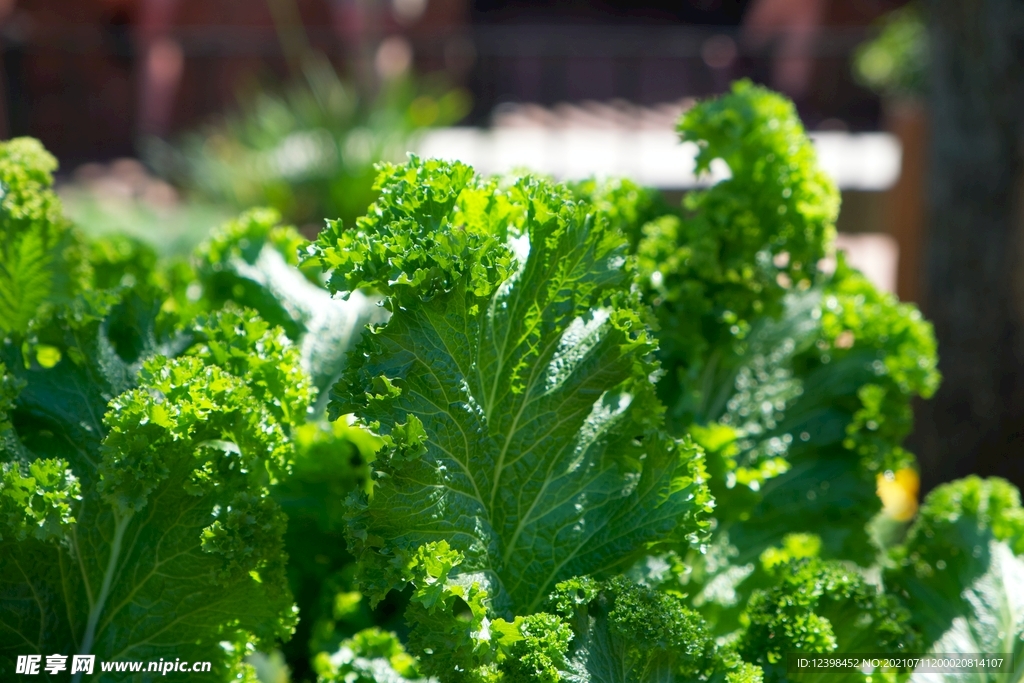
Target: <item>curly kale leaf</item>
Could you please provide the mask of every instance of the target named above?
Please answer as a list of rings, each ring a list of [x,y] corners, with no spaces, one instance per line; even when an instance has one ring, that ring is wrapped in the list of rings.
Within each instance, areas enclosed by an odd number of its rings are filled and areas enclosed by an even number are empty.
[[[653,343],[643,323],[646,313],[630,291],[624,238],[586,204],[574,201],[565,189],[527,178],[506,189],[479,180],[463,165],[414,159],[405,166],[385,168],[380,179],[381,198],[352,232],[326,232],[316,244],[335,287],[372,287],[385,293],[392,315],[388,323],[365,335],[333,397],[332,416],[351,411],[383,436],[386,446],[375,461],[373,494],[352,499],[351,537],[367,587],[375,598],[408,582],[404,574],[420,548],[441,538],[463,556],[455,573],[465,579],[465,603],[485,592],[489,614],[509,617],[536,611],[557,582],[575,575],[608,572],[623,566],[654,543],[699,532],[710,507],[700,454],[691,444],[670,439],[658,430],[661,412],[651,385]]]
[[[240,377],[246,385],[233,399],[248,416],[222,437],[209,438],[200,445],[190,486],[218,482],[225,473],[199,461],[222,450],[229,476],[239,465],[253,476],[247,500],[221,500],[231,487],[217,483],[217,495],[201,497],[193,517],[185,517],[173,540],[192,550],[182,553],[178,568],[197,558],[236,554],[232,547],[241,542],[244,554],[276,559],[255,566],[232,587],[218,589],[214,600],[203,590],[169,612],[162,603],[138,633],[167,619],[222,629],[220,640],[195,641],[222,668],[234,667],[255,641],[270,646],[293,628],[295,619],[283,573],[285,555],[281,552],[285,521],[276,500],[304,513],[315,494],[340,503],[353,485],[348,468],[322,492],[316,487],[329,479],[312,472],[327,465],[303,458],[298,479],[291,479],[292,440],[325,442],[309,449],[345,460],[361,439],[367,459],[373,454],[372,438],[351,428],[320,439],[317,425],[304,426],[302,435],[292,429],[305,421],[312,392],[306,370],[324,389],[339,375],[346,351],[364,323],[384,312],[368,299],[333,301],[314,274],[299,271],[297,251],[308,243],[270,211],[252,211],[225,225],[198,249],[192,263],[159,261],[148,247],[129,238],[107,237],[84,244],[91,271],[90,290],[77,298],[57,297],[37,308],[5,346],[0,357],[12,370],[4,374],[5,418],[0,421],[0,539],[25,547],[32,538],[70,547],[45,561],[76,556],[69,534],[87,538],[96,525],[95,564],[82,570],[93,594],[108,573],[99,556],[111,550],[116,529],[106,529],[114,503],[131,520],[124,533],[139,525],[144,539],[154,525],[140,521],[153,495],[165,502],[157,519],[176,504],[188,511],[200,490],[190,488],[184,505],[162,490],[175,484],[163,483],[169,469],[179,475],[190,442],[175,431],[170,449],[140,436],[155,423],[144,416],[124,429],[137,450],[113,463],[104,463],[105,442],[115,439],[102,419],[112,400],[124,399],[132,389],[150,393],[138,399],[167,406],[163,389],[137,386],[156,355],[170,359],[177,380],[191,385],[198,402],[208,376],[188,378],[200,367],[223,370],[213,382],[235,392]],[[352,560],[341,544],[324,567],[320,553],[291,566],[290,580],[301,590],[315,576],[317,591],[299,596],[319,643],[337,643],[330,605],[341,584],[351,587],[351,577],[339,578],[339,569]],[[342,509],[329,518],[327,531],[297,521],[288,537],[288,548],[306,558],[310,534],[318,545],[341,542]],[[238,611],[231,600],[255,600],[239,617],[236,631],[197,614]],[[137,562],[141,574],[159,565],[121,552],[121,574],[112,575],[111,594],[120,590],[121,578]],[[265,453],[257,442],[242,444],[247,432],[281,441],[285,448]],[[285,329],[291,339],[248,312],[241,314],[238,304],[254,307]],[[305,664],[311,633],[306,628],[295,660]],[[198,411],[211,428],[220,403]],[[69,626],[78,639],[68,653],[78,652],[85,626]],[[182,596],[187,584],[165,590],[169,601]],[[337,627],[345,635],[360,627],[356,622]],[[219,507],[232,513],[200,521]],[[151,580],[139,595],[163,589]],[[14,576],[17,592],[33,588]],[[56,204],[54,221],[67,228]],[[229,464],[240,452],[255,457]],[[229,653],[215,643],[234,643]],[[198,324],[181,325],[199,314]],[[161,656],[175,650],[162,644]],[[267,487],[282,493],[268,498]],[[95,645],[100,653],[110,642]]]
[[[845,447],[858,451],[871,471],[899,466],[893,452],[910,428],[909,396],[930,396],[938,385],[933,334],[916,309],[879,292],[839,259],[834,276],[818,273],[818,261],[832,250],[833,225],[838,205],[834,187],[815,163],[814,151],[790,103],[778,95],[740,82],[729,96],[699,104],[680,121],[683,138],[701,143],[700,167],[707,167],[713,158],[725,160],[733,176],[708,190],[688,196],[685,215],[655,218],[642,228],[645,235],[638,246],[640,283],[658,315],[660,356],[667,372],[658,389],[669,405],[669,426],[682,433],[689,425],[719,421],[743,431],[737,466],[747,469],[738,476],[764,480],[757,470],[776,457],[785,455],[794,439],[817,441],[814,426],[832,443],[837,433],[849,432]],[[618,208],[618,215],[640,214],[645,202],[637,198],[634,210]]]
[[[96,289],[114,289],[118,287],[130,288],[145,283],[156,285],[160,274],[160,265],[156,251],[149,245],[136,238],[122,235],[105,235],[90,241],[87,245],[87,258],[92,270],[92,287]]]
[[[938,384],[933,333],[916,309],[876,290],[838,256],[834,275],[818,271],[820,259],[831,252],[838,198],[834,186],[816,165],[814,151],[790,102],[776,94],[741,81],[728,96],[700,103],[681,118],[680,133],[700,147],[699,167],[707,169],[716,158],[726,163],[732,176],[707,190],[688,195],[682,216],[657,210],[657,202],[626,183],[580,183],[576,193],[605,208],[626,233],[644,233],[638,245],[638,283],[658,318],[659,357],[667,372],[658,389],[669,406],[668,426],[681,434],[691,426],[720,422],[740,431],[733,467],[737,480],[761,483],[784,470],[786,456],[795,443],[839,443],[859,453],[867,469],[875,472],[907,464],[897,447],[910,428],[909,398],[932,395]]]
[[[417,293],[424,298],[465,287],[464,279],[468,278],[470,294],[486,297],[512,274],[514,254],[507,242],[509,225],[523,208],[511,206],[509,197],[495,191],[479,191],[462,196],[465,189],[478,183],[471,168],[460,163],[450,164],[436,160],[420,160],[414,157],[411,163],[402,166],[384,165],[375,185],[381,196],[357,222],[354,230],[345,230],[339,222],[330,222],[316,242],[316,252],[324,270],[330,272],[329,287],[336,292],[355,292],[361,287],[372,287],[389,296],[402,291]],[[459,199],[459,222],[451,220]]]
[[[62,214],[60,202],[52,188],[52,173],[57,167],[56,161],[37,140],[30,138],[16,138],[0,144],[0,334],[24,333],[30,320],[43,312],[39,308],[52,304],[70,301],[82,287],[88,276],[88,270],[78,237]]]
[[[281,331],[244,312],[223,312],[204,321],[194,333],[199,342],[176,359],[157,354],[129,362],[109,339],[110,313],[117,303],[102,297],[100,303],[79,302],[35,331],[51,351],[42,365],[31,344],[3,346],[5,361],[0,496],[0,671],[13,676],[15,654],[93,653],[101,660],[175,658],[212,661],[220,673],[239,669],[239,659],[254,645],[269,646],[290,633],[295,619],[284,573],[284,518],[266,488],[287,469],[291,456],[290,433],[295,416],[304,416],[311,397],[310,385],[298,366],[298,354]]]
[[[567,650],[568,670],[560,680],[574,683],[621,682],[648,683],[704,679],[716,670],[725,670],[701,615],[687,607],[680,597],[635,584],[620,576],[601,583],[585,579],[574,579],[558,584],[551,598],[556,612],[574,626],[574,636]]]
[[[929,652],[942,656],[975,658],[980,654],[1007,660],[1002,673],[976,671],[958,674],[933,671],[915,671],[910,680],[916,683],[931,683],[959,681],[1006,681],[1018,683],[1024,679],[1024,581],[1024,559],[1012,553],[1006,544],[990,542],[989,547],[982,552],[988,562],[986,572],[961,590],[960,598],[967,607],[953,619],[948,630],[932,644]]]
[[[681,215],[669,213],[651,218],[650,201],[639,193],[603,189],[597,183],[577,187],[580,194],[611,206],[627,233],[643,235],[637,246],[638,285],[657,315],[660,360],[666,371],[657,390],[668,405],[667,425],[675,434],[689,434],[706,450],[710,486],[717,503],[717,523],[710,554],[685,553],[682,579],[720,635],[734,631],[750,591],[764,579],[757,558],[792,534],[815,534],[821,541],[820,555],[870,565],[876,553],[867,526],[880,510],[879,481],[911,476],[915,459],[900,446],[912,425],[911,399],[931,396],[938,384],[934,335],[916,308],[878,291],[837,254],[835,271],[819,270],[820,259],[831,252],[838,197],[832,184],[816,166],[813,149],[791,105],[776,94],[741,82],[725,97],[696,105],[679,123],[684,138],[701,146],[700,168],[708,169],[715,158],[724,162],[732,175],[708,190],[689,194]],[[917,507],[909,498],[897,514],[905,522]],[[646,225],[627,225],[633,220],[647,220]]]
[[[915,466],[913,457],[900,446],[912,426],[911,400],[916,396],[931,396],[938,383],[934,336],[916,308],[878,291],[841,261],[834,276],[819,289],[786,301],[786,313],[780,321],[764,321],[751,336],[751,353],[736,374],[735,393],[729,398],[717,423],[737,429],[729,447],[708,448],[713,491],[721,504],[721,520],[733,543],[755,556],[790,532],[808,532],[822,536],[824,555],[869,564],[874,553],[865,526],[881,507],[876,491],[879,476]],[[774,330],[781,327],[802,332],[760,347],[762,329]]]
[[[862,575],[834,561],[806,558],[772,566],[778,578],[775,586],[755,591],[745,614],[749,625],[740,638],[739,651],[746,659],[763,666],[767,680],[786,680],[787,655],[791,653],[832,653],[887,652],[894,654],[917,651],[920,642],[910,624],[910,614],[894,597],[881,592],[879,588],[868,583]],[[829,671],[818,676],[825,680],[843,679],[844,675]],[[860,681],[860,670],[853,670],[846,678]],[[799,680],[812,680],[813,675],[802,675]]]
[[[299,254],[309,244],[293,227],[281,225],[280,215],[271,209],[256,209],[244,213],[220,227],[197,250],[195,257],[197,282],[186,294],[194,303],[185,302],[183,307],[216,310],[231,302],[258,311],[261,317],[272,324],[281,326],[300,349],[303,369],[312,376],[315,387],[324,392],[338,378],[345,361],[345,353],[355,342],[366,323],[383,321],[385,312],[371,299],[357,292],[346,301],[333,299],[324,289],[313,272],[302,272],[299,267]]]
[[[746,338],[757,317],[779,315],[783,298],[794,288],[808,287],[817,272],[817,264],[831,245],[838,208],[838,191],[815,162],[815,152],[789,100],[742,80],[725,96],[697,104],[679,122],[681,137],[698,145],[697,172],[708,172],[714,159],[724,161],[731,176],[708,189],[686,195],[683,216],[665,215],[646,224],[638,248],[640,279],[659,316],[662,356],[668,375],[659,391],[674,418],[691,421],[701,402],[700,379],[707,372],[714,372],[718,354]]]
[[[904,599],[932,652],[955,654],[985,653],[1014,655],[1016,663],[1015,677],[992,676],[992,680],[1019,680],[1024,653],[1024,513],[1018,490],[1006,481],[997,478],[983,479],[973,476],[938,487],[926,499],[903,544],[890,552],[891,566],[884,576],[890,590]],[[961,680],[951,675],[916,673],[913,680]]]
[[[819,259],[830,252],[837,205],[836,190],[815,164],[813,149],[791,105],[780,96],[742,82],[726,97],[696,105],[679,123],[683,138],[701,144],[700,168],[719,158],[729,167],[732,177],[688,198],[682,216],[666,215],[648,221],[637,249],[639,285],[658,316],[660,357],[667,372],[659,383],[659,393],[669,405],[667,424],[675,433],[691,433],[706,449],[713,493],[719,503],[716,542],[734,561],[716,564],[725,572],[746,566],[790,533],[813,533],[822,537],[822,555],[869,563],[874,553],[865,526],[881,507],[875,491],[879,475],[914,466],[912,457],[900,447],[912,424],[911,399],[933,394],[939,381],[933,332],[917,310],[876,289],[837,255],[835,273],[818,272]],[[616,198],[618,216],[641,216],[648,201],[619,192]],[[718,571],[697,567],[689,582],[715,581]]]
[[[631,252],[635,252],[642,235],[642,227],[652,221],[668,215],[679,215],[679,208],[673,208],[660,193],[650,188],[642,187],[627,179],[611,178],[598,180],[592,179],[567,184],[575,198],[588,202],[604,215],[613,226],[627,237]]]
[[[689,590],[696,591],[704,615],[724,634],[736,628],[744,601],[758,581],[758,557],[790,534],[809,533],[821,538],[821,556],[849,560],[865,566],[873,562],[877,552],[869,534],[870,524],[880,510],[879,481],[913,475],[914,459],[900,445],[912,425],[911,399],[932,394],[938,384],[934,336],[916,309],[874,289],[861,275],[847,268],[840,258],[835,275],[805,292],[787,295],[780,318],[759,317],[729,368],[709,386],[722,397],[708,414],[714,420],[703,426],[691,425],[688,430],[706,452],[710,486],[717,502],[717,526],[709,555],[687,554],[692,570],[683,576]],[[916,510],[916,498],[907,501],[898,514],[903,522]]]
[[[735,630],[748,595],[763,579],[758,558],[793,534],[813,534],[821,540],[820,555],[871,566],[879,552],[870,534],[882,508],[877,492],[882,483],[916,477],[914,459],[900,445],[912,425],[911,401],[915,395],[931,395],[938,381],[933,332],[916,309],[878,291],[840,261],[834,276],[822,285],[786,299],[782,319],[759,319],[748,340],[750,353],[735,375],[734,393],[729,396],[716,422],[689,430],[707,452],[709,484],[716,499],[718,524],[707,556],[691,552],[685,557],[692,570],[682,576],[688,589],[695,592],[701,610],[720,634]],[[903,522],[916,511],[916,492],[906,495],[900,509],[889,511]],[[788,330],[780,341],[776,331]]]
[[[760,668],[743,662],[733,650],[716,646],[701,616],[685,605],[684,598],[633,582],[620,575],[602,581],[580,576],[558,583],[543,605],[546,610],[508,620],[489,615],[486,593],[475,580],[457,572],[465,557],[442,541],[421,546],[405,574],[413,587],[409,617],[415,627],[409,639],[414,650],[430,654],[422,660],[422,670],[443,680],[466,681],[613,683],[668,683],[698,680],[760,683]]]
[[[416,661],[410,656],[394,633],[384,632],[377,628],[368,628],[345,640],[333,654],[320,653],[314,666],[322,683],[404,683],[410,681],[427,681],[419,675]]]

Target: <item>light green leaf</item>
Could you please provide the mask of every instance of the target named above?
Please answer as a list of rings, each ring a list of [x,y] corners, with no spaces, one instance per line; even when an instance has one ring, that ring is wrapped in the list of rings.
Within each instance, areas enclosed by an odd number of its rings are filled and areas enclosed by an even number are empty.
[[[30,320],[41,313],[40,309],[44,304],[69,301],[82,285],[86,271],[78,239],[61,212],[60,202],[52,188],[52,173],[57,167],[56,161],[37,140],[30,138],[16,138],[0,144],[0,333],[6,335],[13,332],[24,333]]]
[[[759,319],[779,316],[783,298],[793,291],[802,291],[815,281],[819,261],[831,249],[839,203],[838,190],[816,163],[816,154],[793,105],[786,97],[741,80],[725,95],[699,103],[682,116],[677,127],[683,140],[698,145],[697,172],[708,172],[715,161],[727,167],[730,176],[706,190],[686,194],[682,215],[668,213],[645,224],[637,248],[639,284],[655,307],[661,329],[660,348],[667,375],[659,389],[676,431],[703,417],[695,412],[711,397],[700,381],[741,344]]]
[[[950,627],[932,646],[930,652],[954,656],[1013,657],[1014,667],[1012,674],[978,672],[952,673],[916,672],[910,679],[912,683],[944,683],[949,682],[974,683],[993,682],[1018,683],[1024,680],[1024,560],[1015,554],[1005,542],[990,541],[985,553],[988,561],[988,570],[962,591],[961,596],[968,609],[954,618]]]
[[[291,227],[282,225],[278,212],[267,209],[256,209],[244,213],[220,227],[197,251],[197,273],[204,303],[215,310],[229,301],[257,310],[262,318],[275,325],[280,325],[300,348],[303,369],[313,378],[314,385],[326,395],[326,390],[339,376],[345,362],[345,355],[358,339],[365,324],[385,321],[387,314],[376,299],[357,292],[345,300],[333,298],[310,276],[297,268],[299,253],[309,243]]]
[[[332,654],[321,653],[316,659],[315,666],[320,681],[327,683],[403,683],[433,680],[421,678],[418,674],[415,660],[407,654],[401,643],[393,633],[384,632],[376,627],[357,632],[353,637],[342,642],[338,650]]]
[[[915,673],[914,680],[943,681],[992,680],[1017,682],[1024,679],[1024,560],[1024,510],[1021,506],[1019,491],[1005,480],[971,476],[936,488],[926,499],[904,543],[890,550],[890,566],[884,575],[887,588],[902,598],[910,609],[916,626],[923,634],[930,653],[991,655],[1015,653],[1014,675]]]

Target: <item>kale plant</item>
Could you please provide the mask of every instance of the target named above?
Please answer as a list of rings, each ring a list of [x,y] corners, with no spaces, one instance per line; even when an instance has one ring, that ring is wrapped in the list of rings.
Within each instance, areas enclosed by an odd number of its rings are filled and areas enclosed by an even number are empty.
[[[211,661],[211,680],[384,681],[591,683],[936,680],[1024,681],[1024,515],[1018,491],[1005,480],[970,478],[943,485],[918,504],[916,460],[901,444],[913,426],[912,400],[931,396],[939,382],[933,333],[916,308],[878,290],[834,252],[837,190],[821,170],[791,102],[747,82],[694,107],[680,120],[680,135],[699,147],[698,170],[719,158],[730,169],[726,180],[687,195],[679,208],[625,179],[562,184],[534,176],[486,178],[460,163],[423,159],[379,166],[376,202],[351,226],[332,220],[312,244],[267,209],[252,209],[214,231],[189,261],[165,261],[131,238],[84,239],[64,217],[50,186],[55,162],[36,142],[19,138],[0,147],[0,675],[14,679],[19,656],[93,654],[101,661]],[[928,653],[1014,655],[1014,673],[943,674],[908,668],[793,672],[790,654]],[[101,670],[97,681],[155,680],[156,673]]]

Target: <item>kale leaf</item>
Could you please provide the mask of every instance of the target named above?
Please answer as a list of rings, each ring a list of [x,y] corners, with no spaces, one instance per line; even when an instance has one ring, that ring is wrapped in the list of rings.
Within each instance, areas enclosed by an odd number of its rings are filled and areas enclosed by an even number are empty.
[[[316,246],[333,288],[344,292],[367,286],[384,294],[391,319],[366,334],[352,355],[343,380],[332,390],[331,417],[352,411],[386,441],[375,462],[372,493],[352,498],[349,535],[361,566],[364,587],[374,599],[411,582],[415,587],[411,619],[422,625],[411,637],[419,652],[435,652],[433,660],[485,662],[477,656],[487,624],[499,619],[522,637],[558,582],[583,574],[607,574],[624,567],[658,542],[693,538],[705,528],[710,505],[700,452],[686,440],[677,441],[660,430],[661,411],[651,383],[654,345],[644,321],[650,316],[631,290],[624,236],[587,203],[574,201],[567,189],[527,177],[506,188],[477,178],[467,166],[414,159],[404,166],[385,166],[377,183],[382,196],[353,230],[327,230]]]

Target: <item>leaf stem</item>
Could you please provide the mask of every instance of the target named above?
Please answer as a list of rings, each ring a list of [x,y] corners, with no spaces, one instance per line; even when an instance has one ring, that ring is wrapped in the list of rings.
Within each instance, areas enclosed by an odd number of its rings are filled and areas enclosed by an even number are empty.
[[[98,598],[91,606],[79,654],[89,654],[94,642],[97,626],[109,595],[114,575],[116,571],[124,535],[134,514],[130,513],[122,517],[118,515],[116,516],[114,536],[112,540],[110,555]],[[72,683],[79,683],[83,672],[79,671],[72,677]]]

